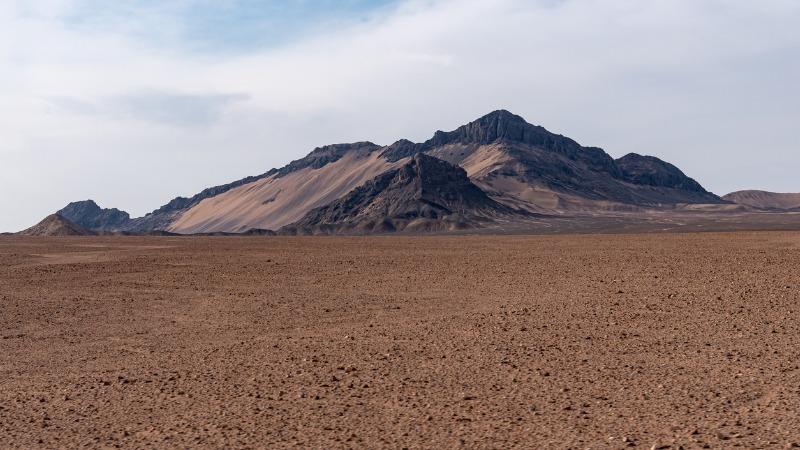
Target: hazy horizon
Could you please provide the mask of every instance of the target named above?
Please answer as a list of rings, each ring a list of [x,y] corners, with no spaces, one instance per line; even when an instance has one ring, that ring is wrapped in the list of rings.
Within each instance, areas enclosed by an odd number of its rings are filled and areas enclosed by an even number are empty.
[[[656,156],[675,165],[716,195],[746,188],[799,193],[800,139],[795,129],[800,120],[800,36],[800,3],[787,0],[748,1],[678,0],[673,1],[467,0],[233,1],[187,0],[171,2],[122,0],[111,5],[95,0],[11,0],[0,7],[0,53],[5,102],[0,107],[0,145],[1,231],[20,231],[72,201],[89,199],[140,216],[175,198],[282,166],[321,145],[368,140],[385,146],[401,138],[424,142],[437,130],[452,130],[491,111],[503,108],[585,145],[601,147],[615,158],[631,152]]]

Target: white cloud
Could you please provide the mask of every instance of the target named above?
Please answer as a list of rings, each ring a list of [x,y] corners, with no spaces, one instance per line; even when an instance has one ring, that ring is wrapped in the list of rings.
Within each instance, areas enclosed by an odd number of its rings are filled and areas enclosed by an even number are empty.
[[[72,200],[88,198],[141,215],[172,198],[284,164],[321,144],[365,139],[387,144],[401,137],[423,140],[439,128],[448,130],[497,108],[505,108],[587,145],[599,145],[616,156],[633,151],[667,158],[717,193],[748,187],[800,191],[796,178],[800,138],[795,129],[800,119],[800,37],[800,3],[790,0],[507,0],[409,1],[370,20],[327,28],[287,45],[254,51],[200,54],[176,43],[182,19],[166,10],[148,11],[147,20],[108,12],[101,27],[77,26],[66,19],[81,2],[77,0],[19,1],[0,8],[0,81],[4,90],[0,113],[0,210],[13,212],[0,218],[0,229],[20,229]],[[149,27],[162,40],[141,37]]]

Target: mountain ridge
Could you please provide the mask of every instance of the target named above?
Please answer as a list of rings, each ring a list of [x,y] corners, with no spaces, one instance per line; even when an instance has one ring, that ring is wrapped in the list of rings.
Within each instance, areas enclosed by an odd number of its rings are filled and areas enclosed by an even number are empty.
[[[383,173],[399,169],[421,154],[447,162],[464,170],[471,183],[495,202],[522,216],[526,214],[556,214],[661,208],[667,205],[694,204],[726,204],[730,202],[709,192],[675,166],[652,156],[644,156],[634,153],[615,159],[599,147],[585,147],[569,138],[525,121],[522,117],[501,108],[448,132],[438,130],[425,142],[415,143],[403,138],[385,147],[366,141],[317,147],[303,158],[292,161],[281,168],[206,189],[191,197],[178,197],[143,217],[120,220],[124,211],[85,206],[83,215],[72,215],[78,222],[106,230],[139,231],[163,230],[178,233],[234,233],[254,229],[283,229],[304,219],[310,211],[333,204],[366,183],[373,183]]]

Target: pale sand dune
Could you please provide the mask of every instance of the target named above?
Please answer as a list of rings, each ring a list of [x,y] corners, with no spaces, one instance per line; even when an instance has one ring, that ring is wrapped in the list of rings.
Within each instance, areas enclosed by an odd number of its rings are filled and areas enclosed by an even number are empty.
[[[184,213],[169,227],[168,231],[180,233],[195,233],[211,231],[239,232],[254,228],[270,229],[274,230],[299,220],[311,209],[328,204],[351,190],[385,171],[406,163],[406,158],[393,163],[381,157],[379,150],[368,154],[351,152],[339,160],[318,169],[305,168],[281,177],[272,176],[246,184],[217,196],[204,200]]]

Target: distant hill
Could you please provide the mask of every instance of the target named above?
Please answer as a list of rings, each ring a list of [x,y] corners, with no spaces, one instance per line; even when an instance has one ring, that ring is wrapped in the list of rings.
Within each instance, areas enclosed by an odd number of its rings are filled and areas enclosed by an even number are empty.
[[[724,196],[723,199],[738,204],[763,209],[786,210],[800,210],[800,193],[778,193],[756,190],[744,190],[731,193]]]
[[[87,236],[94,235],[97,233],[73,222],[58,214],[52,214],[37,224],[16,234],[26,236]]]
[[[365,142],[324,146],[313,150],[310,154],[283,167],[207,189],[191,197],[178,197],[143,217],[131,218],[123,211],[101,208],[91,201],[72,203],[61,211],[63,215],[88,228],[105,231],[148,232],[156,230],[187,234],[202,233],[241,233],[250,230],[360,230],[364,232],[406,229],[413,223],[398,216],[403,208],[423,214],[433,211],[418,208],[424,196],[414,199],[402,196],[408,187],[391,178],[401,171],[413,170],[414,165],[441,167],[434,159],[444,161],[463,171],[443,170],[436,172],[453,179],[441,180],[441,186],[451,186],[450,181],[467,179],[472,187],[459,186],[472,192],[478,191],[500,209],[520,220],[535,214],[564,216],[579,213],[601,214],[609,212],[673,209],[682,205],[728,205],[728,201],[709,192],[675,166],[652,156],[630,154],[615,160],[600,148],[582,146],[570,138],[549,131],[505,110],[497,110],[450,132],[438,131],[427,141],[420,143],[402,140],[386,146]],[[431,223],[432,217],[419,216],[428,224],[420,228],[440,229],[458,225],[479,226],[492,223],[492,217],[467,208],[458,213],[445,204],[439,204],[444,208],[436,214],[440,224]],[[438,182],[418,174],[418,181],[433,185]],[[396,211],[385,206],[399,200],[403,206]]]

